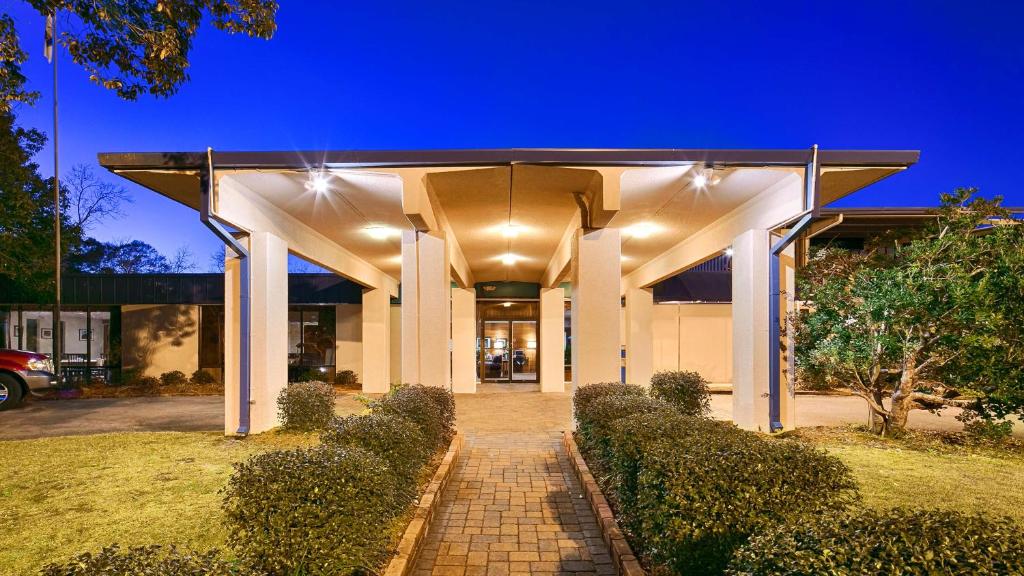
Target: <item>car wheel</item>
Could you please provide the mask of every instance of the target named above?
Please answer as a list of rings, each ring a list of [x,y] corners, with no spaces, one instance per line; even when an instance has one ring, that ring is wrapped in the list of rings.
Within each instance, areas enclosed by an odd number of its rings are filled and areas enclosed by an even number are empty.
[[[14,378],[6,374],[0,374],[0,411],[16,407],[21,403],[23,396],[22,388],[19,382]]]

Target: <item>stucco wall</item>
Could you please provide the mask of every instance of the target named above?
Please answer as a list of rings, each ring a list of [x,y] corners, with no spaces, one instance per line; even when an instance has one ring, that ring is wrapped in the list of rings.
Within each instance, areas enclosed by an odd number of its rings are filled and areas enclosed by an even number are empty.
[[[362,381],[362,304],[337,304],[336,309],[336,371],[340,373],[345,370],[351,370],[356,373],[360,381]]]
[[[732,380],[732,316],[730,304],[659,304],[654,307],[652,327],[654,334],[654,370],[694,370],[701,374],[713,384],[730,384]]]
[[[390,378],[392,384],[402,383],[401,364],[402,364],[401,353],[401,305],[392,305],[390,310],[391,314],[390,341]]]
[[[190,376],[198,367],[199,335],[199,307],[192,305],[123,305],[122,310],[122,361],[125,369],[141,369],[145,375],[156,376],[168,371],[178,370]]]

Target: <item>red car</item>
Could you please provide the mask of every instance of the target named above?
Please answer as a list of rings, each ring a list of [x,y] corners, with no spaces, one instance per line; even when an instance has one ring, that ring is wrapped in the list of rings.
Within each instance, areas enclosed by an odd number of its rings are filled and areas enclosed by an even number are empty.
[[[54,387],[58,384],[58,378],[54,372],[53,362],[48,355],[28,351],[10,350],[0,350],[0,411],[15,407],[21,403],[25,396],[36,391]]]

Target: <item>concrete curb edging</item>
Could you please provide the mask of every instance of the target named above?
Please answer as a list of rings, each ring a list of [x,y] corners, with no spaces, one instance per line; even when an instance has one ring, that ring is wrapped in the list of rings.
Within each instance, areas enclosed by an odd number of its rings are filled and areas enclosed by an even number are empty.
[[[461,452],[464,436],[458,431],[452,440],[446,453],[426,489],[420,498],[412,519],[404,532],[397,549],[397,555],[391,560],[382,574],[386,576],[406,576],[412,572],[415,566],[416,560],[430,527],[431,522],[440,503],[442,494],[452,475]]]
[[[610,551],[618,574],[626,576],[645,576],[646,572],[642,568],[637,560],[616,521],[609,504],[592,475],[578,448],[571,431],[564,431],[563,436],[563,444],[587,500],[599,524],[603,539]]]

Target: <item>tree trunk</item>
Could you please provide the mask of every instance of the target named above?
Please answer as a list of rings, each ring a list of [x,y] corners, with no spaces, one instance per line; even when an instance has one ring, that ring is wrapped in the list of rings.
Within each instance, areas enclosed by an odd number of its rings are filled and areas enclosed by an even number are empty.
[[[881,435],[896,437],[902,435],[905,431],[909,413],[913,408],[913,403],[908,395],[894,394],[892,398],[892,406],[884,429]]]

